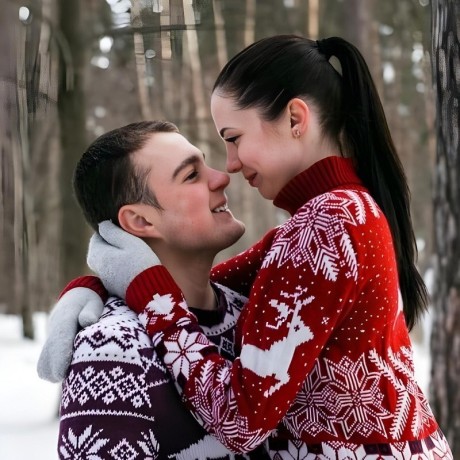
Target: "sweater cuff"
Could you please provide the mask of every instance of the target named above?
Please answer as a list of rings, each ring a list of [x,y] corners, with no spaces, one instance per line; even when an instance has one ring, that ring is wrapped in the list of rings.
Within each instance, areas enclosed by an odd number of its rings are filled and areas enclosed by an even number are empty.
[[[179,301],[183,300],[183,295],[180,289],[166,268],[161,265],[156,265],[145,270],[135,277],[128,287],[126,294],[126,301],[129,307],[138,313],[142,312],[147,304],[152,300],[155,294],[163,295],[170,294]]]
[[[59,296],[59,299],[68,291],[74,288],[80,287],[84,287],[92,290],[98,294],[101,298],[104,303],[108,300],[108,293],[106,289],[99,278],[95,276],[91,275],[85,275],[77,278],[69,282],[61,292]]]

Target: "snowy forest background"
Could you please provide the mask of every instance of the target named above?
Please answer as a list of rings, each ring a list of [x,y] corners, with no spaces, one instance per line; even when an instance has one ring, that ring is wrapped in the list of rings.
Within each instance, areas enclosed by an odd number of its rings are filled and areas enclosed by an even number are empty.
[[[175,122],[184,134],[204,151],[213,167],[225,167],[225,151],[211,120],[209,106],[211,88],[218,71],[231,56],[260,37],[281,33],[298,33],[315,39],[339,34],[354,43],[365,56],[378,87],[396,145],[406,170],[413,198],[412,210],[419,250],[419,268],[429,285],[433,300],[430,313],[412,335],[416,350],[416,365],[420,381],[451,444],[455,458],[460,458],[460,335],[460,160],[459,156],[460,0],[124,0],[0,0],[0,295],[0,459],[55,458],[58,387],[39,380],[35,373],[35,362],[45,334],[46,317],[60,290],[72,278],[87,272],[85,257],[90,232],[72,196],[71,177],[76,162],[90,141],[107,130],[141,119],[161,118]],[[241,241],[222,254],[222,258],[245,248],[286,217],[234,175],[228,196],[235,215],[245,221],[247,230]]]

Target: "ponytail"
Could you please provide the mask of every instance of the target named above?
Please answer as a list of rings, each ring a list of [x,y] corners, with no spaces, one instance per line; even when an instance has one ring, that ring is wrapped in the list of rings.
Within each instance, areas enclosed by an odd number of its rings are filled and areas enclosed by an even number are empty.
[[[342,135],[346,150],[352,152],[359,176],[383,211],[389,223],[395,246],[397,258],[400,287],[404,305],[404,314],[410,331],[426,308],[428,301],[428,294],[424,282],[415,265],[417,251],[410,211],[410,193],[402,164],[396,152],[389,130],[382,105],[367,65],[359,51],[347,41],[337,37],[317,41],[318,50],[327,60],[334,55],[340,61],[342,78],[342,112],[343,128]]]

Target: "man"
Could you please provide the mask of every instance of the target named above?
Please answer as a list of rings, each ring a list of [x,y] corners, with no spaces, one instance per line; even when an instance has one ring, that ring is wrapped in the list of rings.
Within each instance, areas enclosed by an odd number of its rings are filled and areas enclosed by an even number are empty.
[[[224,191],[229,183],[229,176],[205,165],[204,155],[181,135],[173,124],[166,122],[141,122],[131,124],[107,133],[96,140],[83,155],[75,170],[74,187],[78,201],[89,224],[97,231],[99,222],[110,220],[131,234],[140,237],[146,266],[161,262],[168,270],[182,290],[187,304],[198,319],[203,330],[229,360],[234,358],[234,327],[246,298],[224,287],[210,282],[209,275],[216,254],[239,239],[244,232],[244,225],[234,218],[228,208]],[[92,455],[96,458],[165,459],[264,458],[264,451],[260,448],[247,456],[239,456],[231,453],[197,423],[180,399],[162,362],[157,358],[152,344],[137,316],[119,298],[109,298],[99,321],[77,333],[70,365],[63,385],[58,453],[62,459],[85,458]],[[65,290],[59,302],[65,303],[67,292],[78,285],[86,306],[91,298],[95,305],[105,289],[95,277],[84,277],[72,282]],[[59,380],[60,375],[51,369],[53,337],[49,338],[41,354],[38,366],[39,376],[54,381]],[[130,262],[127,257],[125,275],[130,273]]]

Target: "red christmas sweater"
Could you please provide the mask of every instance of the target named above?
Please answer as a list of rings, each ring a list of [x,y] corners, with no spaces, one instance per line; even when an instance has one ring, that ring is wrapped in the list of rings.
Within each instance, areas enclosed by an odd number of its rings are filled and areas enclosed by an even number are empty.
[[[213,268],[212,279],[250,296],[238,323],[239,357],[233,363],[222,358],[215,347],[199,329],[196,317],[188,311],[181,292],[165,268],[161,266],[152,267],[136,277],[127,290],[127,304],[138,312],[158,351],[194,413],[208,430],[235,453],[249,451],[269,436],[273,454],[277,444],[287,440],[300,451],[316,452],[312,446],[353,446],[355,458],[367,458],[363,452],[370,445],[386,445],[390,450],[380,452],[407,452],[400,458],[412,458],[408,452],[432,448],[432,436],[439,436],[444,454],[448,449],[427,402],[415,380],[411,344],[403,313],[394,248],[389,228],[384,215],[357,176],[350,160],[329,156],[296,177],[281,191],[273,204],[290,212],[292,217],[247,251]]]

